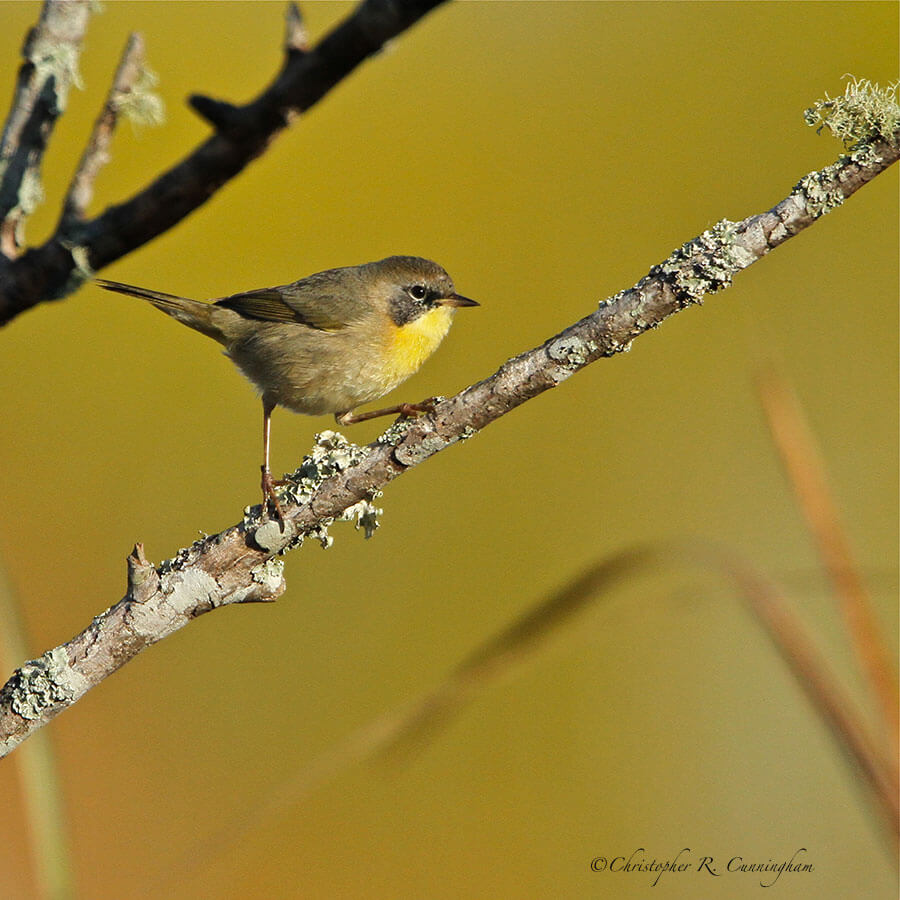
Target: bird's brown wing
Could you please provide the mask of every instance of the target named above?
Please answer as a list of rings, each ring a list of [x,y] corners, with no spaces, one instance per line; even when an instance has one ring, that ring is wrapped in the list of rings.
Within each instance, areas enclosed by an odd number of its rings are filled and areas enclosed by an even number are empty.
[[[247,318],[272,322],[299,323],[318,330],[333,331],[346,327],[347,323],[341,316],[335,314],[334,305],[327,302],[327,298],[319,298],[314,295],[301,298],[306,302],[298,302],[296,295],[292,296],[290,290],[292,285],[278,288],[267,288],[236,294],[216,301],[216,305],[230,309]]]

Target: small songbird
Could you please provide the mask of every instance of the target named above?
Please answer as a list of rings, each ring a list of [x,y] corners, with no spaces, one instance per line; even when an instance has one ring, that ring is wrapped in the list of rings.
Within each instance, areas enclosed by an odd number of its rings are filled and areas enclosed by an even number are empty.
[[[106,289],[142,298],[178,321],[218,341],[241,372],[259,388],[263,405],[263,457],[262,472],[263,510],[270,498],[283,521],[269,466],[270,418],[276,405],[307,415],[333,414],[339,424],[346,425],[393,413],[411,414],[423,408],[421,404],[405,404],[355,415],[354,408],[383,396],[414,373],[435,350],[449,330],[455,307],[474,307],[480,304],[456,293],[450,275],[436,263],[420,257],[394,256],[375,262],[323,271],[286,285],[247,291],[211,301],[199,301],[98,278],[95,283]]]

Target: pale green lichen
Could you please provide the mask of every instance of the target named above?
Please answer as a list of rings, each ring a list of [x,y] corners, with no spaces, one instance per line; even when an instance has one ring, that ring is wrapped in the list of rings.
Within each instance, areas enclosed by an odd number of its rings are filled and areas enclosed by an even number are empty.
[[[334,544],[334,538],[329,534],[328,529],[334,520],[331,518],[327,518],[309,531],[307,536],[319,541],[322,549],[327,550]],[[302,545],[303,538],[301,537],[291,545],[292,547]]]
[[[287,476],[288,485],[284,494],[299,503],[306,502],[325,479],[357,465],[367,457],[367,449],[350,442],[339,432],[327,430],[315,435],[315,443],[310,453],[306,455],[300,467],[293,473]]]
[[[158,93],[154,90],[160,80],[155,72],[147,66],[143,65],[135,82],[129,91],[120,93],[115,100],[115,108],[119,112],[136,126],[144,125],[157,126],[163,123],[165,119],[165,105]]]
[[[284,549],[291,543],[295,536],[294,529],[291,523],[283,523],[277,520],[270,520],[257,527],[253,535],[255,543],[264,551],[275,553]]]
[[[42,33],[41,38],[37,40],[28,48],[27,57],[34,66],[37,78],[43,83],[53,77],[54,83],[55,99],[58,112],[64,111],[70,85],[82,90],[83,85],[78,66],[80,48],[68,43],[60,43],[53,34]]]
[[[817,218],[828,213],[842,204],[845,199],[837,177],[843,166],[843,159],[839,161],[818,171],[811,172],[798,182],[792,189],[792,193],[803,193],[805,200],[806,206],[812,216]]]
[[[377,443],[393,446],[398,446],[415,420],[408,418],[401,417],[394,421],[377,439]]]
[[[271,591],[276,590],[281,584],[283,577],[284,562],[283,559],[273,557],[268,559],[251,570],[250,574],[253,581],[264,586]]]
[[[69,90],[72,84],[81,89],[82,83],[78,68],[80,43],[60,39],[56,24],[67,16],[55,9],[53,4],[46,4],[40,23],[31,30],[22,54],[33,68],[26,91],[28,108],[39,103],[43,110],[37,121],[43,128],[52,127],[52,120],[65,112]],[[29,159],[18,178],[16,196],[6,198],[7,218],[15,227],[15,240],[18,245],[25,245],[24,222],[44,201],[44,190],[39,176],[40,158],[39,154]],[[0,164],[0,181],[5,178],[9,160],[5,159]],[[75,19],[80,15],[75,10]]]
[[[173,558],[165,560],[159,565],[159,571],[161,576],[174,572],[182,571],[188,566],[203,552],[210,540],[208,537],[196,540],[189,546],[181,548]]]
[[[704,295],[722,290],[731,285],[734,274],[752,263],[755,257],[738,241],[737,224],[728,220],[722,220],[673,252],[668,259],[653,267],[650,273],[651,277],[663,277],[675,290],[679,298],[684,304],[699,303]]]
[[[417,417],[415,414],[410,416],[402,415],[399,417],[376,439],[377,443],[397,447],[405,437],[408,431],[416,423]],[[446,400],[445,396],[438,395],[429,399],[430,405],[436,405]]]
[[[315,435],[316,444],[297,470],[286,476],[286,484],[277,490],[280,501],[301,505],[308,502],[326,479],[359,464],[366,458],[368,450],[350,442],[339,432],[328,430]],[[260,507],[248,508],[244,512],[244,526],[254,531],[256,542],[265,549],[280,553],[302,545],[306,537],[316,538],[326,550],[334,542],[327,529],[335,520],[328,517],[304,534],[287,533],[276,535],[271,522],[260,525],[254,513]],[[377,517],[382,511],[371,504],[372,497],[353,505],[343,512],[338,519],[357,522],[355,527],[364,529],[365,537],[370,537],[378,526]]]
[[[547,349],[548,356],[563,367],[574,370],[583,366],[589,361],[591,352],[596,349],[596,345],[591,346],[577,335],[569,335],[557,338],[550,343]]]
[[[346,509],[340,516],[341,521],[353,521],[356,530],[363,529],[365,539],[371,538],[379,526],[378,517],[383,514],[383,510],[375,506],[371,501],[383,494],[379,490],[369,499],[362,500]]]
[[[45,198],[45,192],[38,171],[34,168],[27,168],[23,174],[18,195],[18,208],[26,216],[31,214],[41,205]]]
[[[83,676],[72,669],[65,648],[58,647],[44,653],[40,658],[24,663],[4,688],[4,692],[8,697],[12,711],[24,719],[33,720],[41,718],[45,711],[60,704],[67,704],[83,693],[85,681]]]
[[[793,188],[793,193],[802,194],[809,212],[815,217],[824,215],[842,204],[845,196],[839,179],[849,160],[866,169],[883,161],[873,145],[877,141],[883,141],[897,147],[900,125],[900,105],[898,101],[898,89],[900,82],[895,82],[884,88],[868,80],[847,76],[848,81],[843,95],[834,99],[828,95],[804,112],[805,121],[819,132],[826,127],[853,152],[819,171],[809,173]]]
[[[865,143],[861,145],[851,153],[849,154],[849,158],[863,168],[867,168],[882,162],[882,158],[878,153],[872,144]]]
[[[804,112],[805,121],[819,133],[826,127],[849,148],[854,149],[877,140],[883,140],[896,147],[900,125],[900,104],[897,99],[900,81],[896,81],[883,88],[867,79],[858,79],[848,74],[844,95],[834,98],[827,95]]]
[[[59,299],[68,295],[76,290],[82,285],[93,278],[97,272],[91,267],[87,248],[69,241],[61,240],[61,245],[68,250],[74,264],[63,285],[50,295],[52,299]]]

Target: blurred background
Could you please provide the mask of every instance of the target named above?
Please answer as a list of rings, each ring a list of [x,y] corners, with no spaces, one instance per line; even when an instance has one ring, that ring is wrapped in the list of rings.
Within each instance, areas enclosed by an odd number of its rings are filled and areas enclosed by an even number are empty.
[[[230,608],[202,618],[137,658],[46,728],[58,758],[78,897],[531,898],[648,896],[652,875],[592,873],[589,862],[646,848],[646,856],[780,861],[804,847],[815,872],[780,876],[778,897],[895,897],[893,851],[859,781],[762,632],[728,584],[691,566],[662,566],[627,580],[510,677],[492,684],[403,766],[350,765],[299,801],[251,818],[347,736],[433,687],[478,644],[598,559],[677,536],[716,541],[784,585],[850,691],[870,709],[817,555],[778,463],[754,388],[754,372],[773,359],[796,388],[825,456],[845,524],[892,650],[897,651],[897,167],[736,280],[734,287],[636,341],[630,353],[597,364],[388,487],[381,528],[371,541],[342,524],[329,551],[311,543],[286,559],[287,593],[275,604]],[[468,3],[441,7],[340,85],[239,177],[181,225],[104,271],[103,276],[200,298],[286,282],[321,269],[407,252],[437,259],[483,308],[461,314],[441,350],[390,402],[453,393],[570,324],[720,218],[740,219],[774,206],[803,175],[836,159],[840,144],[804,125],[802,111],[823,95],[843,92],[845,72],[886,83],[898,76],[898,6],[885,3]],[[3,390],[0,394],[0,559],[21,608],[31,656],[69,639],[124,593],[125,557],[137,539],[157,564],[199,536],[231,526],[258,497],[259,400],[214,345],[139,302],[85,285],[76,295],[25,314],[0,333]],[[93,211],[130,196],[209,134],[183,101],[194,91],[240,103],[255,95],[280,67],[284,3],[113,3],[92,19],[80,67],[85,89],[73,91],[44,162],[46,203],[28,224],[29,244],[46,237],[130,30],[141,31],[169,113],[162,128],[120,126]],[[0,897],[37,897],[21,790],[12,758],[0,764]],[[39,3],[0,3],[0,97],[11,97],[24,33],[39,17]],[[758,897],[759,876],[665,875],[654,890],[664,897]],[[330,420],[274,413],[273,471],[292,470]],[[351,10],[350,4],[318,2],[302,6],[314,42]],[[386,425],[376,420],[345,431],[357,443],[371,442]]]

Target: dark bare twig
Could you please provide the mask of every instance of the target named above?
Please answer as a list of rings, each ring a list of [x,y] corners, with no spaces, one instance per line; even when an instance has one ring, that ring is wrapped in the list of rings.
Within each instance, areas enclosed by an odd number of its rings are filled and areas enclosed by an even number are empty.
[[[820,172],[809,175],[775,208],[737,223],[723,221],[679,249],[632,288],[602,302],[597,310],[541,345],[505,362],[494,375],[439,403],[426,416],[392,426],[379,440],[365,448],[332,447],[329,476],[305,493],[301,502],[284,500],[285,530],[250,519],[193,545],[151,574],[139,559],[145,578],[158,578],[158,587],[137,599],[132,592],[94,621],[86,631],[15,672],[0,692],[0,755],[6,753],[136,654],[207,611],[229,603],[273,599],[284,590],[278,554],[298,537],[322,532],[323,527],[358,504],[370,501],[386,484],[438,452],[469,437],[524,402],[557,385],[593,361],[622,352],[637,337],[680,310],[699,302],[704,294],[728,287],[734,275],[801,231],[892,164],[900,155],[900,132],[872,143],[857,158],[845,157]]]
[[[129,200],[112,206],[93,219],[58,230],[43,246],[32,248],[14,260],[0,256],[0,323],[4,323],[43,301],[62,298],[80,286],[92,271],[98,270],[164,232],[195,210],[269,147],[273,139],[299,114],[309,109],[362,62],[379,51],[386,42],[398,36],[444,0],[365,0],[311,51],[298,52],[302,40],[296,18],[289,18],[289,45],[280,74],[254,99],[242,107],[200,96],[191,97],[191,106],[215,127],[216,132],[182,160]]]
[[[38,24],[27,35],[22,52],[25,61],[20,68],[11,110],[0,143],[0,253],[5,264],[19,255],[24,238],[24,221],[41,200],[40,169],[43,155],[56,121],[65,108],[69,87],[77,81],[78,59],[90,12],[90,0],[48,0],[43,7]]]

